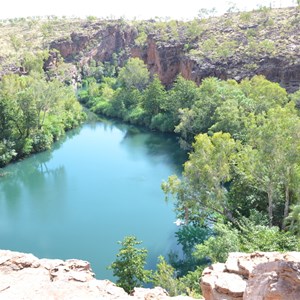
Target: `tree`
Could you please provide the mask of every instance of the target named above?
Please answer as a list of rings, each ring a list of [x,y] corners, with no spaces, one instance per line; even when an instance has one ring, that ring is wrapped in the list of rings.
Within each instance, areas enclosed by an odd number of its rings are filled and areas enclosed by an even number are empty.
[[[246,97],[252,99],[254,104],[253,111],[256,114],[266,112],[271,108],[277,105],[284,106],[288,101],[287,94],[286,90],[277,83],[272,82],[267,80],[265,77],[260,75],[261,76],[255,76],[250,79],[245,79],[240,83],[240,87]]]
[[[299,111],[300,107],[300,90],[299,90],[295,92],[294,93],[289,95],[290,100],[295,103],[295,106]]]
[[[195,102],[199,99],[199,90],[197,86],[194,81],[184,79],[181,75],[179,75],[173,85],[172,88],[168,93],[167,97],[162,106],[164,111],[168,114],[168,118],[170,125],[171,130],[173,131],[175,127],[179,124],[179,110],[186,109],[190,109]]]
[[[44,71],[43,69],[44,61],[48,58],[49,54],[49,53],[45,51],[41,51],[36,53],[29,52],[25,53],[24,57],[22,61],[22,67],[23,67],[25,72],[29,73],[35,71],[33,72],[43,73]]]
[[[148,71],[146,66],[143,61],[138,58],[130,58],[125,65],[120,71],[119,73],[118,80],[121,84],[128,88],[136,88],[140,91],[146,87],[149,81],[149,71]]]
[[[169,109],[175,109],[178,114],[178,108],[190,108],[198,99],[199,101],[199,91],[197,86],[195,82],[184,78],[180,75],[179,75],[173,85],[171,90],[170,91],[170,97],[171,101],[169,103],[170,106]]]
[[[240,153],[237,162],[237,172],[247,181],[253,185],[256,189],[266,193],[268,202],[267,207],[269,218],[269,225],[271,226],[275,224],[281,227],[284,227],[283,219],[287,217],[292,196],[295,201],[299,201],[300,194],[298,189],[300,178],[299,170],[300,160],[299,152],[300,142],[300,120],[292,102],[283,108],[278,106],[269,110],[266,114],[260,114],[256,116],[252,114],[248,117],[247,134],[248,146],[244,147]],[[277,218],[273,219],[276,212]],[[284,209],[282,212],[282,201]]]
[[[146,122],[148,126],[151,122],[151,118],[152,118],[156,115],[162,111],[162,109],[163,103],[166,97],[166,92],[157,75],[156,75],[153,80],[149,85],[144,92],[144,98],[143,96],[142,106],[149,121],[147,122],[146,120]]]
[[[246,97],[240,88],[238,84],[234,83],[231,93],[216,109],[214,115],[214,123],[209,129],[210,131],[215,132],[221,131],[230,133],[234,139],[245,140],[245,122],[247,117],[250,113],[254,111],[254,101],[251,99]]]
[[[34,152],[45,150],[50,148],[52,142],[58,138],[66,129],[70,129],[79,124],[83,117],[81,107],[76,99],[74,91],[71,87],[66,87],[57,80],[47,81],[34,71],[28,76],[9,75],[3,76],[0,85],[0,121],[1,159],[0,157],[1,164],[7,164],[13,158],[19,158]]]
[[[199,283],[200,278],[204,268],[204,265],[200,266],[195,266],[195,271],[188,271],[186,275],[182,276],[178,275],[179,270],[166,262],[163,256],[158,256],[158,263],[156,267],[157,270],[153,273],[152,280],[154,286],[159,286],[163,288],[168,292],[170,296],[187,295],[191,297],[198,298],[201,296],[201,291]]]
[[[219,217],[225,217],[227,220],[234,221],[233,213],[229,204],[227,186],[233,179],[233,168],[235,156],[240,144],[231,138],[229,133],[217,132],[211,138],[206,134],[200,134],[195,137],[195,142],[193,145],[194,151],[190,154],[189,159],[184,165],[183,177],[181,181],[175,176],[169,177],[168,182],[164,183],[162,187],[165,193],[171,193],[176,195],[180,208],[185,210],[186,224],[191,215],[201,219],[204,217],[215,221]]]
[[[196,257],[199,259],[208,258],[210,259],[212,263],[221,262],[225,262],[230,252],[235,252],[239,251],[239,234],[238,229],[232,228],[228,225],[221,224],[217,224],[214,228],[215,235],[211,237],[207,240],[200,244],[196,245],[194,255]]]
[[[186,144],[187,146],[191,144],[195,135],[202,133],[208,132],[209,128],[215,123],[215,112],[218,107],[227,99],[232,97],[233,90],[236,90],[236,85],[232,83],[235,81],[225,82],[213,77],[204,79],[195,96],[194,99],[199,99],[189,108],[184,108],[179,110],[180,119],[180,123],[175,127],[175,132],[179,133],[183,141],[183,145]]]
[[[166,262],[163,256],[159,256],[158,259],[157,269],[154,273],[152,277],[152,281],[154,285],[155,286],[159,286],[167,290],[170,296],[174,296],[178,295],[179,289],[179,282],[175,275],[175,269],[170,265]]]
[[[113,275],[118,277],[116,282],[118,286],[122,287],[126,292],[130,293],[134,287],[140,287],[145,283],[150,281],[150,277],[151,271],[143,269],[146,263],[147,254],[147,250],[144,248],[137,248],[136,245],[142,244],[133,236],[126,236],[122,242],[118,242],[122,247],[120,249],[116,259],[108,268],[113,270]]]
[[[266,251],[298,251],[299,247],[299,239],[294,235],[290,232],[281,231],[278,226],[274,226],[270,227],[263,224],[256,224],[251,218],[241,217],[239,221],[238,227],[239,231],[239,238],[240,246],[239,251],[243,252]]]

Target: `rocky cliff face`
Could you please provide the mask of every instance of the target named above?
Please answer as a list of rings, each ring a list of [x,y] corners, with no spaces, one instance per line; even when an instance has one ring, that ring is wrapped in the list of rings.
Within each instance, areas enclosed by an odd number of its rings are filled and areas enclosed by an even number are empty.
[[[127,25],[117,24],[104,24],[100,23],[93,26],[91,31],[89,26],[83,32],[79,33],[74,32],[68,37],[57,40],[51,41],[49,48],[58,50],[63,58],[68,62],[74,62],[79,61],[81,65],[87,63],[92,59],[98,62],[111,61],[114,53],[118,54],[120,59],[118,63],[122,65],[123,61],[129,57],[129,53],[128,49],[132,46],[137,35],[135,28]]]
[[[219,17],[213,17],[206,20],[199,20],[195,23],[178,23],[171,25],[166,25],[165,33],[167,37],[162,37],[162,29],[157,29],[158,25],[149,21],[146,42],[142,45],[137,45],[136,40],[140,30],[139,25],[117,23],[111,24],[98,23],[82,28],[81,33],[73,33],[67,38],[55,40],[50,44],[50,48],[58,49],[63,57],[70,62],[80,61],[81,66],[91,59],[102,62],[111,60],[114,52],[118,54],[118,62],[121,66],[127,58],[131,56],[141,58],[147,65],[151,73],[157,73],[164,85],[170,85],[178,74],[182,74],[185,78],[193,80],[199,84],[205,77],[214,76],[225,80],[230,78],[239,81],[247,77],[251,77],[257,74],[265,75],[267,79],[279,83],[290,92],[298,90],[300,86],[300,38],[299,33],[300,27],[300,9],[296,8],[289,9],[262,10],[233,14],[229,14]]]
[[[158,74],[160,79],[164,85],[169,85],[173,82],[177,75],[181,73],[181,60],[183,57],[184,49],[184,44],[179,42],[171,43],[160,43],[160,41],[156,39],[154,35],[149,35],[147,39],[147,47],[143,49],[139,49],[138,47],[133,47],[131,50],[131,56],[138,57],[143,60],[147,64],[148,68],[152,74]]]
[[[268,253],[258,252],[253,254],[237,253],[231,253],[225,264],[214,264],[204,270],[201,285],[203,295],[206,300],[293,300],[300,299],[300,252],[280,253]]]
[[[249,12],[232,13],[217,17],[212,17],[185,22],[172,20],[164,22],[158,20],[140,21],[108,20],[56,19],[24,20],[20,19],[12,23],[3,21],[0,31],[0,78],[3,74],[12,73],[22,73],[20,66],[24,53],[48,49],[57,49],[66,62],[77,66],[80,72],[92,60],[99,62],[110,61],[121,66],[130,56],[142,58],[152,73],[157,73],[164,84],[170,86],[178,74],[182,74],[185,78],[193,80],[199,84],[206,77],[213,76],[223,79],[234,79],[238,81],[259,74],[265,75],[267,79],[278,82],[290,92],[296,91],[300,86],[300,9],[295,7],[283,9],[272,9],[264,8]]]
[[[188,300],[193,298],[187,297],[168,297],[168,294],[163,289],[158,287],[153,289],[135,288],[133,295],[128,295],[123,289],[118,287],[113,283],[107,280],[99,280],[95,279],[89,263],[85,261],[74,259],[64,261],[57,259],[39,259],[31,254],[28,254],[4,250],[0,250],[0,299],[10,300],[19,299],[29,300],[52,299],[96,299],[101,300],[108,299],[124,299],[133,300],[138,299],[153,300],[184,299]]]

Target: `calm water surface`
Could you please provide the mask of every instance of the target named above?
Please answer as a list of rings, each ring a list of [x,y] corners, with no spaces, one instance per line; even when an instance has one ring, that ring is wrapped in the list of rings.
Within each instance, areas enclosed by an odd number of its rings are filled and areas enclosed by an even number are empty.
[[[17,163],[13,164],[2,170],[6,175],[0,178],[0,248],[32,253],[39,257],[68,259],[77,258],[90,261],[97,278],[112,279],[112,272],[105,268],[114,260],[119,248],[117,242],[127,235],[135,235],[149,251],[148,267],[154,268],[160,254],[165,255],[177,245],[173,235],[176,230],[175,217],[172,205],[164,203],[164,196],[160,188],[161,182],[173,173],[179,173],[186,156],[179,149],[174,137],[147,132],[134,127],[106,121],[83,125],[80,129],[69,132],[64,140],[56,143],[51,151],[40,153]]]

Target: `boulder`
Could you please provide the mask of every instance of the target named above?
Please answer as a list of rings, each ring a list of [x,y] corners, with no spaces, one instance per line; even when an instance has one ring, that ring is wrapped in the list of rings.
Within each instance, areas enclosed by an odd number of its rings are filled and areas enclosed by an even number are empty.
[[[144,288],[134,288],[134,290],[132,294],[132,296],[136,297],[136,299],[143,299],[147,300],[156,299],[167,299],[169,295],[168,295],[167,291],[166,291],[160,287],[155,287],[154,289]]]
[[[282,253],[276,252],[256,252],[251,254],[241,253],[230,253],[228,258],[225,264],[214,264],[203,271],[203,275],[201,281],[201,286],[204,298],[207,300],[292,300],[300,299],[300,252],[294,252]]]
[[[226,272],[225,264],[222,263],[223,267],[219,263],[216,268],[213,264],[211,267],[204,269],[201,285],[203,295],[206,300],[230,300],[232,299],[241,300],[246,287],[246,283],[242,276],[232,273]]]
[[[253,271],[250,276],[248,282],[244,295],[244,300],[293,300],[300,299],[300,262],[282,261],[280,260],[271,262],[259,264]]]
[[[152,289],[146,288],[134,288],[132,295],[134,298],[132,299],[149,300],[156,300],[154,299],[161,300],[166,300],[170,299],[177,300],[190,300],[194,298],[192,298],[187,296],[183,296],[169,297],[168,292],[162,288],[160,287],[156,287]]]

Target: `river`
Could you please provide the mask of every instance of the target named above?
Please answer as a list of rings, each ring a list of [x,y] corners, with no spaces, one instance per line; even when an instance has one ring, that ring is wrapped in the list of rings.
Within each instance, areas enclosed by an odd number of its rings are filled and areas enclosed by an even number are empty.
[[[174,136],[154,133],[132,126],[112,121],[105,120],[100,122],[88,123],[67,133],[64,139],[54,144],[51,150],[34,155],[0,170],[4,176],[0,177],[0,248],[32,253],[40,258],[59,258],[64,259],[77,258],[90,261],[97,278],[113,280],[112,271],[105,269],[115,258],[119,248],[117,241],[121,241],[127,235],[135,235],[139,241],[143,241],[142,246],[148,249],[148,268],[155,268],[158,255],[166,255],[172,249],[177,248],[174,233],[177,229],[174,222],[176,218],[171,203],[166,203],[160,187],[162,180],[175,173],[179,174],[182,170],[182,164],[187,157],[179,148]]]

